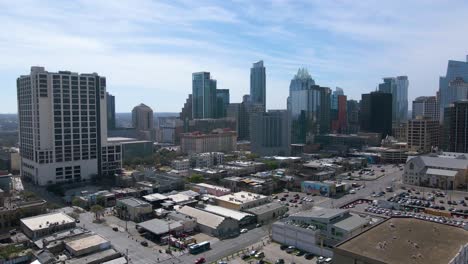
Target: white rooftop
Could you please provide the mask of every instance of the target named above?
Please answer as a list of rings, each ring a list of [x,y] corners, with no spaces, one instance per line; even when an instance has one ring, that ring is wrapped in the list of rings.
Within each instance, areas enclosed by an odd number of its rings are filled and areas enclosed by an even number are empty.
[[[201,209],[224,217],[229,217],[234,219],[238,221],[240,221],[247,217],[253,217],[253,215],[251,214],[245,213],[238,211],[229,209],[219,206],[209,205],[205,205],[205,207]]]
[[[20,221],[28,228],[33,231],[44,229],[48,228],[53,225],[63,225],[76,222],[75,221],[72,217],[71,217],[61,212],[56,212],[52,213],[46,214],[25,218],[21,219]]]
[[[93,235],[78,239],[66,242],[65,244],[70,248],[76,251],[80,251],[81,250],[99,245],[100,245],[110,242],[99,235],[95,234],[96,235]]]
[[[258,200],[267,198],[266,196],[259,194],[249,193],[251,192],[240,191],[242,192],[233,193],[218,197],[216,199],[237,204],[242,204]]]
[[[207,188],[219,190],[227,192],[231,191],[230,190],[230,189],[223,187],[215,185],[208,184],[204,183],[199,183],[195,185],[197,186]]]
[[[176,211],[181,213],[192,217],[196,219],[199,224],[213,228],[217,228],[225,219],[224,217],[211,213],[207,212],[188,206],[175,206],[174,208]]]
[[[151,202],[163,200],[168,199],[168,197],[162,194],[158,193],[152,193],[154,194],[150,194],[142,197],[146,200],[146,201]]]

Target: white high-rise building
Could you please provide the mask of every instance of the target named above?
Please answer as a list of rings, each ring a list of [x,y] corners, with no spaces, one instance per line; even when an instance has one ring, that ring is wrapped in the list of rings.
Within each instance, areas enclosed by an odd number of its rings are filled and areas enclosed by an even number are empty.
[[[113,176],[121,167],[121,146],[107,143],[106,79],[95,73],[89,74],[80,74],[67,71],[60,71],[56,73],[48,72],[42,67],[32,67],[30,75],[20,76],[17,80],[17,87],[21,165],[21,175],[39,185],[45,185],[57,183],[86,181],[95,176]]]

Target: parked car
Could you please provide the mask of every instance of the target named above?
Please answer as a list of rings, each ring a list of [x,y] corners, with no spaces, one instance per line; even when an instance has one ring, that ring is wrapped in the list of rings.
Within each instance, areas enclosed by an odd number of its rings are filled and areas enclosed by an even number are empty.
[[[289,247],[286,245],[281,245],[280,248],[281,250],[285,250]]]
[[[246,228],[242,229],[241,228],[240,233],[243,233],[241,234],[248,232],[248,229],[244,229]]]
[[[143,246],[148,247],[148,242],[146,241],[141,241],[141,243],[139,243]]]
[[[264,252],[259,252],[255,254],[255,258],[264,258],[265,256]]]
[[[206,262],[206,259],[203,257],[202,257],[198,259],[193,263],[197,264],[201,264]]]

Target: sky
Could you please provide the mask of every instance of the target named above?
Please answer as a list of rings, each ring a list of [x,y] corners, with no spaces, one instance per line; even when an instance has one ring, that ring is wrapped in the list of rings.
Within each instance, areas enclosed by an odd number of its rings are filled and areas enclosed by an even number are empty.
[[[267,77],[267,109],[284,109],[291,79],[300,67],[306,67],[317,84],[331,88],[342,87],[350,99],[360,99],[361,94],[375,90],[382,77],[407,75],[409,79],[409,106],[416,96],[435,95],[439,76],[445,75],[448,60],[465,60],[468,53],[468,39],[466,17],[468,10],[468,1],[439,1],[427,0],[421,1],[315,0],[299,1],[277,0],[272,1],[254,0],[213,1],[173,0],[169,1],[131,0],[24,0],[0,0],[0,109],[0,113],[17,113],[16,96],[16,77],[29,73],[31,66],[43,66],[49,71],[67,70],[83,73],[96,72],[107,78],[107,91],[116,96],[116,112],[127,112],[140,103],[148,104],[156,112],[179,112],[191,90],[191,73],[208,70],[216,80],[219,89],[230,89],[231,102],[240,102],[243,95],[249,93],[250,66],[259,59],[264,61]]]

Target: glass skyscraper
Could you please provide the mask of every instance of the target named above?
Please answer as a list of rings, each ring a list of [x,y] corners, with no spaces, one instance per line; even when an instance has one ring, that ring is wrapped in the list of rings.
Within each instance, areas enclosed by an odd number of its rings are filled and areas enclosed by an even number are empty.
[[[193,119],[216,118],[216,80],[211,79],[209,72],[199,72],[192,74],[192,109]]]
[[[441,76],[439,79],[439,92],[440,96],[439,100],[440,120],[442,124],[444,117],[444,109],[448,107],[456,101],[460,100],[467,99],[468,81],[468,55],[467,57],[467,61],[457,61],[449,60],[447,70],[446,76]]]
[[[383,78],[383,83],[379,84],[379,91],[381,92],[388,93],[392,94],[392,123],[397,124],[405,123],[408,118],[408,90],[409,82],[407,76],[398,76],[396,77]]]
[[[263,62],[264,61],[257,61],[259,62],[254,63],[252,69],[251,67],[250,76],[250,98],[253,103],[257,103],[266,106],[266,77],[265,68]]]

